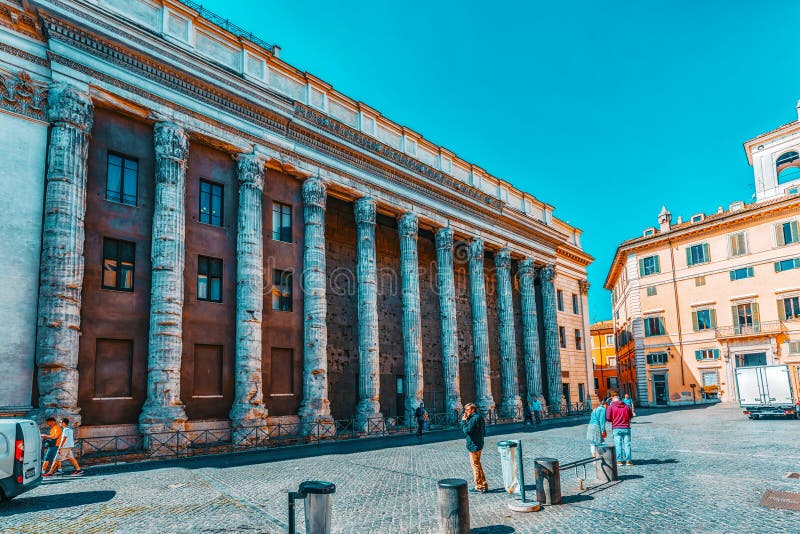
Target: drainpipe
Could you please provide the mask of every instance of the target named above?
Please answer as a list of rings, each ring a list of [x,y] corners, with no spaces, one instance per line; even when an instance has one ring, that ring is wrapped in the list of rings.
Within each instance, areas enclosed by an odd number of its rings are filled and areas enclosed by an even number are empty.
[[[672,284],[674,296],[676,312],[676,317],[678,328],[678,341],[680,353],[680,363],[682,386],[685,386],[684,365],[684,354],[682,336],[682,329],[680,317],[680,311],[679,298],[677,289],[675,265],[674,253],[671,238],[668,238],[668,245],[670,250],[670,254],[672,273]]]

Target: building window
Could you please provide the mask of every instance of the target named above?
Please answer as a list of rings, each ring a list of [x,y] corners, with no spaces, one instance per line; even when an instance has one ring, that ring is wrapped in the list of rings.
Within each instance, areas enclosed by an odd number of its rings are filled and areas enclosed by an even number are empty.
[[[612,367],[616,367],[617,363],[617,361],[615,357],[608,357],[607,360],[607,366]]]
[[[594,377],[594,384],[595,390],[598,390],[599,388],[599,381],[597,377]]]
[[[582,349],[582,343],[581,330],[577,329],[576,328],[574,332],[575,334],[575,343],[577,351]]]
[[[273,241],[292,242],[292,227],[291,220],[292,206],[275,202],[273,204],[273,214],[272,223],[273,221],[272,235]]]
[[[644,320],[645,332],[645,336],[647,337],[663,335],[665,334],[664,322],[662,317],[646,317]]]
[[[718,374],[715,370],[711,372],[702,372],[702,386],[715,386],[719,385]]]
[[[133,291],[135,256],[135,243],[108,238],[104,238],[103,245],[103,265],[102,288],[129,291]]]
[[[697,287],[704,286],[706,283],[705,276],[698,276],[694,278],[695,282],[695,286]]]
[[[782,272],[787,270],[791,270],[800,268],[800,258],[793,258],[779,261],[774,263],[775,272]]]
[[[578,315],[580,314],[579,299],[577,294],[572,294],[572,302],[573,314]]]
[[[563,294],[562,290],[557,290],[556,296],[557,298],[557,307],[558,311],[564,311]]]
[[[203,256],[198,256],[198,263],[197,288],[197,299],[203,301],[218,302],[222,302],[222,260]]]
[[[657,294],[657,290],[655,286],[651,286],[646,288],[646,292],[647,296],[654,296]]]
[[[714,329],[716,326],[716,314],[714,309],[700,309],[692,312],[693,323],[694,331],[700,331]]]
[[[783,246],[795,243],[800,239],[800,234],[798,231],[798,221],[797,220],[781,223],[774,226],[776,241],[777,246]]]
[[[107,200],[133,206],[136,206],[137,202],[138,160],[129,158],[108,152],[107,157],[107,173],[106,196]]]
[[[668,354],[665,352],[659,352],[657,353],[653,353],[647,354],[646,359],[647,363],[653,365],[662,365],[667,363],[668,358]]]
[[[583,383],[579,383],[578,386],[578,398],[580,403],[583,403],[585,400],[585,387]]]
[[[715,360],[720,358],[720,354],[719,349],[703,349],[699,350],[696,350],[695,353],[696,360],[700,361],[705,360]]]
[[[788,350],[789,354],[795,355],[796,354],[800,354],[800,341],[792,341],[788,342]]]
[[[658,255],[641,258],[639,261],[639,273],[642,277],[660,273],[660,261]]]
[[[751,327],[759,322],[759,317],[758,304],[754,302],[750,303],[745,303],[732,306],[733,319],[734,325],[737,329],[741,330],[742,327]]]
[[[779,300],[779,312],[781,320],[789,320],[800,319],[800,297],[797,296],[793,297],[789,297]]]
[[[202,180],[200,182],[200,222],[217,226],[222,226],[223,222],[223,185],[217,184]]]
[[[292,272],[274,269],[273,274],[272,309],[276,311],[281,311],[292,312],[293,282]]]
[[[567,347],[566,342],[566,338],[565,329],[562,325],[558,327],[559,339],[559,343],[561,348],[565,348]]]
[[[614,346],[614,338],[613,334],[606,334],[605,337],[605,346]]]
[[[749,278],[754,276],[754,269],[751,265],[750,267],[745,267],[737,269],[730,271],[730,280],[733,281]]]
[[[618,381],[617,377],[607,377],[606,381],[608,390],[609,389],[618,389]]]
[[[703,243],[695,245],[686,248],[686,252],[687,266],[693,266],[693,265],[706,263],[710,261],[709,247],[707,243]]]
[[[729,237],[729,254],[731,257],[740,256],[748,253],[747,245],[746,232],[738,232],[740,233],[731,234]]]

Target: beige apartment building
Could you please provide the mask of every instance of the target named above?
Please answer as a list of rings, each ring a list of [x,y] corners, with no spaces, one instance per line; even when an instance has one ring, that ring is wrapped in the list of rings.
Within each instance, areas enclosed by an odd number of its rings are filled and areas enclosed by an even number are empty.
[[[685,221],[663,208],[658,217],[658,225],[644,230],[642,236],[620,243],[604,286],[611,291],[621,391],[632,395],[640,406],[675,405],[709,402],[736,402],[735,367],[771,364],[789,364],[795,391],[800,391],[797,372],[800,365],[800,198],[800,122],[796,121],[745,143],[749,162],[755,166],[756,198],[753,203],[736,202],[711,214],[697,213]]]

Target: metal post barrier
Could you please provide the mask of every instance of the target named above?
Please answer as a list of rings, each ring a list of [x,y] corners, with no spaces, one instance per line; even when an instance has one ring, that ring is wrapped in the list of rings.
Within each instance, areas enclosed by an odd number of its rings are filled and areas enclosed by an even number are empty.
[[[329,482],[317,481],[306,481],[301,483],[297,492],[288,492],[288,534],[296,534],[295,517],[295,499],[304,499],[304,509],[307,534],[329,534],[331,527],[332,505],[332,496],[336,490],[335,485]]]
[[[598,479],[609,482],[618,480],[618,469],[616,457],[615,444],[604,444],[596,446],[596,450],[598,455],[598,462],[596,462],[596,470]]]
[[[512,511],[520,512],[524,513],[538,511],[542,508],[538,501],[530,501],[526,499],[524,471],[522,453],[522,440],[517,440],[517,459],[520,490],[520,499],[513,499],[509,501],[508,506]]]
[[[561,503],[560,471],[558,459],[553,458],[536,458],[534,461],[536,488],[537,488],[537,502],[548,505],[556,505]]]
[[[438,481],[437,488],[439,512],[439,525],[441,534],[470,534],[470,519],[467,480],[453,478]]]

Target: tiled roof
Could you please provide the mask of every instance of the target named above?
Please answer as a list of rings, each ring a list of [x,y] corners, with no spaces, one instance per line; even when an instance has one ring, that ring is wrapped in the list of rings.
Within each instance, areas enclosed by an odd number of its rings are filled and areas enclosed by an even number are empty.
[[[604,320],[606,321],[601,321],[591,324],[590,331],[600,330],[605,329],[613,329],[613,320]]]

